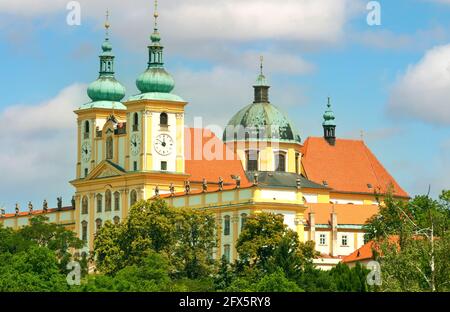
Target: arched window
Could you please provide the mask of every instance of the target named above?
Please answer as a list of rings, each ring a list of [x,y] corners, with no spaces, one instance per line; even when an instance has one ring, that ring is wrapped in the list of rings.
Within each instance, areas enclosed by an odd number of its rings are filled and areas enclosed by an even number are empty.
[[[139,122],[139,118],[138,113],[134,113],[133,116],[133,131],[138,131]]]
[[[113,218],[113,220],[115,225],[118,225],[120,222],[120,217],[116,216]]]
[[[224,236],[226,236],[230,235],[230,215],[229,217],[228,215],[224,217]]]
[[[115,211],[119,211],[120,209],[120,194],[119,192],[115,192],[114,195],[114,209]]]
[[[97,194],[97,213],[101,213],[102,211],[102,204],[103,196],[101,194]]]
[[[137,201],[137,194],[136,190],[132,190],[130,194],[130,206],[134,205]]]
[[[97,232],[101,229],[102,225],[102,219],[98,218],[97,220],[96,218],[96,232]]]
[[[255,150],[250,150],[246,152],[246,157],[247,171],[258,171],[258,156],[259,152]]]
[[[275,153],[275,171],[281,172],[285,172],[286,170],[286,154],[283,152],[279,152]]]
[[[82,228],[82,232],[81,239],[86,242],[87,241],[87,237],[88,223],[87,221],[83,221],[81,222]]]
[[[107,211],[111,211],[112,206],[111,199],[111,191],[109,190],[108,189],[105,193],[105,212]]]
[[[82,209],[81,213],[84,214],[88,214],[88,200],[87,196],[84,196],[82,200]]]
[[[113,140],[112,136],[108,136],[106,140],[106,159],[112,159],[113,157]]]
[[[248,215],[246,213],[242,213],[241,216],[241,231],[242,231],[244,227],[247,220]]]
[[[161,113],[160,116],[160,126],[162,126],[167,127],[168,125],[168,117],[167,113]]]

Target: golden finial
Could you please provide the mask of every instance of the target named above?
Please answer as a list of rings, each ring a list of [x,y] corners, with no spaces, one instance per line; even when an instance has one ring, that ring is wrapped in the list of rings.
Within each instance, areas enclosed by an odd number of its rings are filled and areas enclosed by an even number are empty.
[[[157,29],[157,18],[159,17],[158,10],[158,1],[156,0],[154,2],[154,19],[155,29]]]
[[[110,26],[109,19],[110,15],[109,10],[106,10],[106,17],[104,26],[106,30],[106,35],[108,36],[109,33],[108,32],[109,29],[111,25]]]

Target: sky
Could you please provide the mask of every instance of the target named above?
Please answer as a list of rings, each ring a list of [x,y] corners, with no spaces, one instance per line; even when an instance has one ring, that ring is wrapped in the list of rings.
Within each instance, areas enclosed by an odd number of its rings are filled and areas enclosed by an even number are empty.
[[[264,72],[271,85],[270,98],[272,103],[288,114],[304,140],[309,136],[322,136],[322,118],[329,95],[335,112],[338,138],[363,139],[386,168],[410,195],[426,194],[430,185],[433,197],[450,187],[450,0],[387,0],[381,1],[341,0],[159,0],[159,28],[165,50],[165,66],[176,81],[175,93],[187,100],[186,123],[192,126],[194,117],[202,116],[204,126],[223,126],[241,108],[252,102],[253,90],[252,85],[258,73],[260,55],[264,55]],[[0,205],[11,211],[17,201],[24,208],[30,200],[38,208],[46,198],[51,206],[56,206],[56,197],[62,196],[65,204],[69,203],[74,190],[69,183],[75,176],[76,152],[76,116],[72,111],[89,100],[86,94],[87,85],[98,77],[98,57],[104,37],[105,10],[110,10],[110,36],[116,58],[116,78],[127,87],[127,97],[138,93],[134,80],[146,69],[148,40],[153,28],[153,0],[81,0],[76,2],[64,0],[0,0],[0,125]],[[75,21],[80,7],[79,25],[67,21]]]

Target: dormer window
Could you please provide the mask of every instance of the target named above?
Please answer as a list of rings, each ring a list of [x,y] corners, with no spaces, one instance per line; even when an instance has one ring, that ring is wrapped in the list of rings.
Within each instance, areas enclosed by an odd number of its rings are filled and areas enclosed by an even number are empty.
[[[168,127],[168,117],[167,113],[164,112],[160,114],[160,126],[166,128]]]
[[[322,184],[326,187],[328,187],[328,182],[325,180],[323,180]]]

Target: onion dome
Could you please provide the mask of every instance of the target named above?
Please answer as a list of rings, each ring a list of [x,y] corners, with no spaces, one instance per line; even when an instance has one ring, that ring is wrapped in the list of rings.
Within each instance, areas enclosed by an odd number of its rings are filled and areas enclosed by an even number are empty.
[[[126,90],[122,84],[115,79],[114,66],[114,60],[115,56],[112,52],[112,46],[109,40],[108,30],[110,26],[108,19],[105,24],[106,32],[106,37],[104,42],[102,45],[102,54],[99,56],[100,60],[100,70],[98,79],[90,84],[87,90],[87,94],[93,102],[84,105],[80,108],[91,108],[96,107],[116,109],[124,109],[125,107],[120,101],[124,98]]]
[[[330,97],[328,97],[327,109],[324,114],[323,117],[324,119],[323,126],[336,126],[335,122],[335,118],[334,113],[331,109],[331,104]]]
[[[334,145],[336,140],[336,133],[335,135],[336,126],[334,113],[331,108],[331,102],[330,97],[328,97],[327,108],[323,116],[324,120],[323,123],[324,137],[327,141],[329,144]]]
[[[269,102],[269,96],[268,91],[270,87],[267,82],[267,80],[262,71],[262,62],[261,64],[261,72],[256,81],[254,88],[254,102],[240,110],[237,114],[235,114],[229,122],[223,134],[223,139],[225,142],[230,141],[272,141],[294,143],[301,143],[301,139],[295,128],[287,116],[274,105]]]
[[[158,14],[157,11],[157,4],[155,1],[155,11],[154,15],[155,21],[154,30],[150,37],[151,43],[148,47],[149,51],[149,58],[148,67],[146,71],[140,75],[136,81],[136,86],[142,94],[151,93],[169,93],[175,88],[175,82],[172,76],[164,69],[163,54],[163,47],[160,43],[161,37],[158,30],[157,23]],[[137,99],[146,98],[138,95],[131,99]],[[167,98],[171,98],[169,95]],[[173,97],[180,99],[179,97]]]

